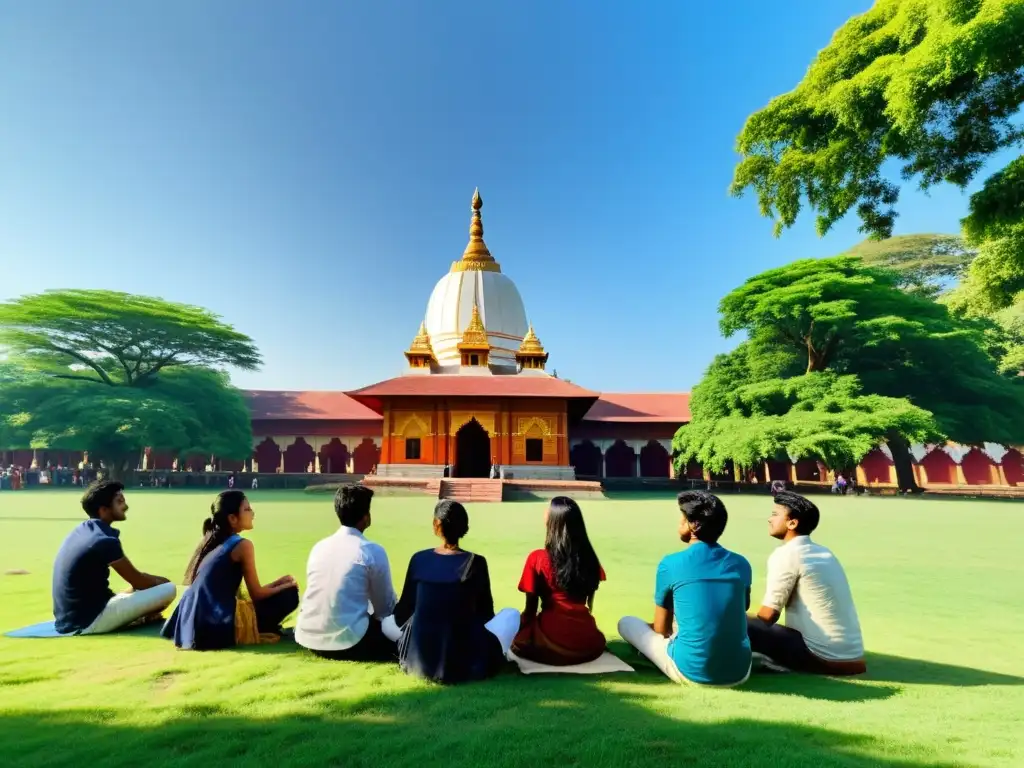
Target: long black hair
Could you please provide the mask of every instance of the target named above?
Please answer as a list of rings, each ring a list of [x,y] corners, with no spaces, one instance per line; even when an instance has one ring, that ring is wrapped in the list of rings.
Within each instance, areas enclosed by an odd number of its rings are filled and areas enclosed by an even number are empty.
[[[202,526],[203,537],[192,556],[186,569],[184,584],[189,585],[193,582],[204,559],[215,549],[232,535],[231,525],[228,519],[230,515],[238,515],[246,498],[245,493],[240,490],[228,490],[220,493],[212,504],[210,516],[205,519]]]
[[[545,547],[550,560],[557,587],[576,599],[589,599],[597,589],[600,581],[600,563],[588,537],[580,506],[572,499],[564,496],[552,498],[549,508]]]

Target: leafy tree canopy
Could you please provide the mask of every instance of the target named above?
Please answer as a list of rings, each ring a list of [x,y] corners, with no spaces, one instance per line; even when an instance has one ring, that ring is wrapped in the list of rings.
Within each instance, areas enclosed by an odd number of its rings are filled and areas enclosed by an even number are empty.
[[[58,290],[23,297],[0,305],[0,346],[5,347],[11,359],[50,377],[111,385],[144,386],[153,381],[161,370],[177,366],[219,367],[229,365],[245,370],[255,370],[262,361],[251,339],[225,324],[215,315],[204,309],[154,298],[103,290]]]
[[[899,290],[896,276],[888,271],[864,267],[855,256],[842,256],[825,259],[804,260],[756,275],[720,302],[721,328],[726,336],[745,330],[759,356],[795,355],[808,373],[824,371],[856,375],[867,393],[906,399],[935,415],[940,431],[963,444],[984,441],[1019,442],[1024,438],[1024,392],[1017,380],[998,375],[994,358],[986,351],[988,323],[952,317],[945,305]],[[785,369],[775,375],[790,375]]]
[[[891,270],[897,274],[897,286],[906,291],[933,298],[956,285],[965,277],[968,267],[976,255],[976,251],[966,246],[960,236],[944,234],[913,234],[896,236],[882,240],[867,239],[845,253],[860,258],[865,266]]]
[[[222,365],[253,370],[261,360],[252,341],[203,309],[153,298],[106,291],[68,290],[23,297],[0,305],[0,341],[7,354],[0,373],[0,445],[88,450],[116,474],[131,466],[145,446],[176,453],[213,454],[238,460],[249,456],[252,444],[250,413],[240,392],[232,387]]]
[[[922,189],[944,181],[964,187],[993,153],[1021,143],[1024,131],[1015,119],[1024,98],[1024,0],[878,0],[869,11],[851,19],[839,29],[794,90],[775,99],[748,119],[736,143],[742,157],[730,188],[737,196],[753,188],[763,215],[774,219],[776,235],[794,223],[805,200],[817,214],[817,230],[823,233],[854,208],[862,222],[860,230],[874,237],[891,236],[900,186],[885,174],[889,160],[899,163],[903,181],[917,177]],[[976,197],[967,229],[971,234],[990,233],[1019,221],[1021,211],[1006,198],[1006,186],[1018,188],[1018,169],[993,182],[992,188]]]
[[[812,373],[787,379],[777,378],[736,386],[723,386],[745,367],[748,348],[742,346],[735,353],[718,357],[704,381],[694,389],[692,400],[693,420],[676,432],[673,445],[678,472],[694,459],[713,472],[723,471],[730,460],[740,467],[752,467],[769,460],[814,458],[833,468],[855,466],[865,455],[894,433],[922,442],[942,436],[931,414],[910,404],[906,399],[863,394],[856,376],[840,376],[831,372]]]
[[[252,445],[250,413],[241,392],[230,385],[226,374],[209,369],[181,367],[168,370],[147,387],[82,385],[28,371],[15,382],[0,386],[0,411],[8,416],[0,422],[0,444],[54,449],[87,450],[111,467],[123,470],[125,461],[133,466],[143,448],[148,447],[177,454],[202,454],[234,459],[248,459]]]

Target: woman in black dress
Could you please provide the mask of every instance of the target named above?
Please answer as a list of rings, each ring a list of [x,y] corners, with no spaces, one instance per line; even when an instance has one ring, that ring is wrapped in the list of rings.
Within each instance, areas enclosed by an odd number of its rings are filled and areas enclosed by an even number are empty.
[[[442,543],[436,548],[418,552],[410,559],[403,589],[393,617],[401,632],[398,642],[400,665],[406,673],[443,683],[457,683],[493,677],[500,669],[519,626],[518,610],[507,608],[495,615],[486,560],[482,556],[460,549],[459,542],[468,532],[468,516],[464,507],[456,501],[442,500],[435,506],[433,528]]]

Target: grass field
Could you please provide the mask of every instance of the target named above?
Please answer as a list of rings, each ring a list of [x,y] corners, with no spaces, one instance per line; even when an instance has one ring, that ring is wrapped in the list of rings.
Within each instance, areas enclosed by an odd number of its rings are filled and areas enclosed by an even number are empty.
[[[742,766],[853,766],[1024,765],[1024,605],[1021,601],[1024,506],[1010,503],[930,500],[822,498],[823,522],[815,538],[836,550],[850,575],[869,650],[869,675],[857,680],[819,679],[795,675],[758,675],[735,691],[677,687],[637,661],[638,674],[600,677],[500,675],[496,680],[450,689],[410,679],[391,666],[319,661],[290,643],[202,654],[179,651],[148,629],[115,637],[0,641],[0,764],[15,766],[158,764],[208,766],[225,762],[263,765],[425,766],[429,765]],[[624,497],[583,504],[588,526],[609,578],[596,597],[596,616],[615,653],[636,661],[615,635],[616,620],[625,613],[651,614],[654,568],[660,556],[679,547],[672,498]],[[25,568],[30,574],[0,576],[0,627],[3,631],[50,618],[50,568],[53,555],[68,530],[82,519],[76,493],[51,490],[0,494],[0,572]],[[155,490],[129,492],[129,518],[121,525],[126,552],[140,568],[179,580],[211,500],[207,494]],[[301,582],[309,546],[337,528],[329,498],[282,492],[254,493],[256,556],[264,582],[290,572]],[[542,544],[542,502],[470,506],[471,530],[464,544],[489,560],[496,606],[522,607],[516,587],[525,554]],[[387,547],[398,587],[411,552],[432,545],[429,499],[378,498],[369,535]],[[727,496],[731,519],[723,543],[750,558],[755,570],[754,601],[760,596],[765,560],[775,543],[766,535],[767,497]]]

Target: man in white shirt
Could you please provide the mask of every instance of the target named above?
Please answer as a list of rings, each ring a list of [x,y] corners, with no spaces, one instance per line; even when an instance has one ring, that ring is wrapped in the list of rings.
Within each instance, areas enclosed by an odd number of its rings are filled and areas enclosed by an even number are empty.
[[[345,485],[336,492],[334,504],[341,526],[338,532],[314,545],[308,560],[306,584],[295,631],[296,642],[321,657],[339,660],[378,661],[394,660],[397,656],[395,643],[384,636],[380,621],[391,615],[397,602],[387,556],[382,546],[366,539],[362,533],[371,525],[370,508],[373,490],[359,485]]]
[[[818,525],[820,512],[811,501],[795,493],[784,491],[775,495],[773,511],[769,520],[769,534],[784,543],[769,556],[766,593],[757,617],[748,617],[748,632],[752,651],[768,658],[770,663],[795,671],[832,675],[855,675],[866,671],[862,635],[850,587],[842,566],[829,549],[812,541],[810,535]],[[785,626],[777,624],[785,608]]]

